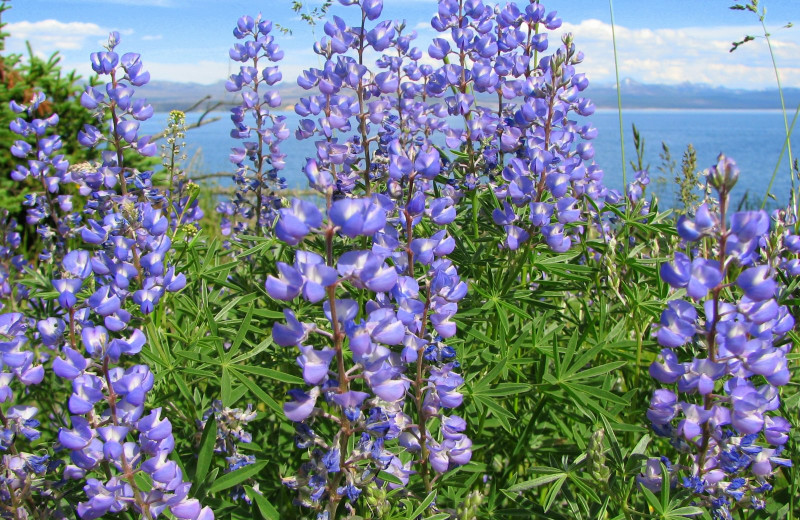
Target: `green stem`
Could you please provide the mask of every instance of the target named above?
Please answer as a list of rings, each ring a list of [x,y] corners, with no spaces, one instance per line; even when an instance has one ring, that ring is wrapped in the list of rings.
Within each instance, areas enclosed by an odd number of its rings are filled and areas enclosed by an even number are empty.
[[[472,191],[472,209],[473,227],[474,239],[479,239],[479,217],[478,210],[479,206],[478,197],[478,190],[477,188]]]
[[[621,91],[621,87],[619,75],[619,69],[617,48],[615,32],[615,26],[613,4],[613,0],[609,0],[609,7],[611,19],[613,49],[614,53],[615,70],[617,97],[619,124],[621,151],[622,172],[623,184],[623,193],[626,188],[627,183],[626,172],[626,165],[624,139],[624,137]]]
[[[795,215],[797,214],[797,201],[795,185],[795,178],[793,166],[793,157],[790,138],[790,132],[784,97],[779,72],[770,38],[765,23],[764,18],[765,10],[760,19],[766,42],[769,50],[780,98],[786,136],[786,142],[788,153],[790,172],[790,177],[792,184],[792,205]]]
[[[798,106],[793,117],[792,123],[789,128],[784,141],[783,146],[769,183],[763,200],[761,205],[761,209],[764,209],[772,187],[784,155],[786,152],[790,142],[790,138],[800,114],[800,103]],[[792,167],[791,160],[790,162],[790,167]]]
[[[636,334],[637,346],[637,355],[635,377],[635,381],[634,386],[637,390],[640,389],[640,377],[642,365],[643,345],[643,331],[636,320],[636,317],[634,317],[634,329]]]

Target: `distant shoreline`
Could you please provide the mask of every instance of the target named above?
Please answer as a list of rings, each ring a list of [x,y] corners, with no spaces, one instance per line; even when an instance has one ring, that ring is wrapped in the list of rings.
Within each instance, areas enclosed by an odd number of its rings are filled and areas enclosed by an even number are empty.
[[[748,108],[726,107],[631,107],[623,105],[623,113],[666,112],[685,112],[690,111],[696,113],[723,113],[727,112],[748,113],[782,113],[782,109],[778,108]],[[156,113],[167,113],[172,110],[181,108],[164,103],[151,102]],[[225,104],[210,112],[210,114],[228,114],[230,109],[236,106],[232,104]],[[294,114],[294,105],[286,105],[271,111],[274,113],[290,113]],[[596,107],[596,112],[601,113],[617,112],[618,108],[615,106]],[[790,118],[793,117],[796,107],[791,108],[787,107],[787,112]],[[193,111],[193,113],[203,112],[202,108],[198,108]]]
[[[780,99],[777,89],[757,90],[742,90],[688,83],[675,85],[644,84],[625,79],[622,83],[622,100],[623,110],[668,110],[719,111],[723,110],[752,111],[780,110]],[[228,109],[239,104],[238,94],[226,92],[224,82],[210,84],[182,83],[154,81],[140,90],[157,111],[167,111],[173,109],[187,109],[196,102],[207,97],[214,103],[221,102],[220,109]],[[617,95],[615,86],[595,84],[580,94],[592,100],[598,110],[617,110]],[[287,81],[270,88],[279,91],[283,99],[281,111],[292,111],[295,103],[302,97],[317,94],[313,91],[307,91]],[[800,88],[788,86],[784,91],[787,112],[793,114],[800,101]],[[478,102],[496,104],[496,97],[478,93]]]

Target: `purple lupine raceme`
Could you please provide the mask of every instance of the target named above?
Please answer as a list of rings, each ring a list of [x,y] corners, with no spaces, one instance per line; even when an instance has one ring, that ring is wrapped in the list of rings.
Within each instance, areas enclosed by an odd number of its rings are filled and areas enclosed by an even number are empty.
[[[339,17],[325,25],[326,36],[314,49],[325,58],[323,68],[306,70],[297,81],[305,89],[317,88],[321,94],[300,100],[295,110],[304,118],[297,129],[298,138],[316,138],[317,156],[307,160],[305,170],[311,186],[325,196],[326,212],[298,201],[281,210],[275,227],[285,241],[297,247],[293,265],[283,264],[264,284],[270,297],[287,302],[299,298],[321,306],[327,322],[306,322],[286,308],[286,322],[273,325],[273,337],[278,345],[297,347],[297,363],[308,387],[291,389],[284,407],[287,418],[296,423],[298,448],[309,450],[309,460],[283,483],[298,491],[300,503],[316,511],[319,518],[332,518],[340,507],[353,511],[353,504],[369,486],[398,486],[377,479],[379,471],[387,471],[405,483],[416,470],[430,490],[433,472],[443,472],[470,461],[472,443],[465,434],[466,423],[451,411],[462,403],[456,353],[445,341],[455,333],[457,302],[466,295],[466,285],[446,257],[456,245],[445,229],[422,235],[421,229],[446,225],[454,220],[456,193],[446,184],[439,199],[432,196],[437,179],[447,174],[438,152],[427,138],[444,127],[440,110],[421,99],[431,67],[418,64],[423,52],[413,46],[414,34],[407,35],[403,24],[380,22],[373,27],[368,24],[381,2],[357,2],[365,29],[351,28]],[[368,46],[381,53],[374,75],[350,55],[360,56]],[[324,237],[325,250],[308,252],[314,234]],[[316,424],[332,420],[336,434],[328,439]],[[333,243],[343,241],[351,248],[335,257]],[[406,449],[412,460],[403,464],[395,450]],[[358,435],[353,451],[347,449],[349,436]],[[377,136],[370,137],[371,124],[377,126]]]
[[[76,307],[66,307],[70,350],[53,365],[58,376],[72,380],[73,394],[69,401],[72,427],[62,429],[58,439],[70,451],[71,464],[66,472],[71,478],[97,477],[87,479],[84,489],[87,498],[77,509],[82,518],[96,518],[132,508],[145,517],[154,517],[167,508],[178,518],[211,518],[213,514],[187,495],[190,484],[184,482],[179,466],[167,459],[174,446],[169,419],[162,418],[160,409],[145,411],[146,394],[153,387],[153,375],[146,365],[115,367],[123,356],[136,356],[147,341],[142,331],[131,326],[132,310],[143,315],[151,314],[165,293],[182,289],[186,279],[169,264],[173,237],[177,230],[161,206],[167,196],[152,184],[152,172],[133,171],[122,162],[124,150],[150,157],[156,150],[149,137],[138,135],[139,122],[148,119],[154,111],[144,100],[135,98],[135,88],[150,81],[138,53],[128,53],[116,57],[119,34],[111,33],[106,52],[93,54],[93,66],[98,73],[110,77],[104,92],[89,86],[81,102],[99,114],[110,113],[109,134],[88,126],[83,134],[103,136],[91,140],[94,147],[104,143],[103,162],[95,169],[79,171],[76,177],[82,193],[91,194],[95,203],[86,207],[88,218],[82,236],[90,251],[77,251],[65,257],[63,269],[78,278],[53,281],[68,288],[91,276],[97,289]],[[145,492],[138,487],[133,475],[142,470],[153,480],[153,489]],[[94,473],[100,467],[117,469],[108,481]],[[64,293],[66,303],[71,303],[73,291]],[[79,335],[83,348],[76,342]]]
[[[133,326],[154,310],[166,293],[183,289],[187,279],[170,264],[176,228],[163,208],[170,207],[169,195],[152,185],[152,173],[127,167],[123,154],[153,155],[155,147],[148,137],[139,135],[139,123],[153,115],[152,107],[135,95],[135,88],[150,80],[137,53],[116,54],[120,35],[112,33],[105,51],[91,55],[93,70],[109,79],[104,89],[88,86],[80,102],[98,115],[99,124],[84,127],[78,141],[100,149],[101,161],[69,170],[56,153],[60,145],[58,138],[46,134],[58,117],[27,122],[20,118],[11,127],[23,137],[37,137],[36,147],[15,144],[18,157],[37,156],[15,170],[19,181],[31,179],[41,183],[44,195],[32,194],[27,223],[44,231],[50,218],[62,242],[55,242],[57,255],[39,255],[55,264],[51,284],[56,294],[52,305],[37,299],[37,305],[26,305],[38,318],[32,319],[17,313],[0,315],[2,367],[0,374],[0,400],[12,403],[3,416],[2,443],[14,454],[3,458],[3,475],[14,474],[15,483],[0,493],[52,494],[50,488],[65,480],[82,482],[84,495],[76,510],[80,518],[98,518],[126,511],[152,519],[168,510],[178,519],[213,518],[213,513],[188,495],[189,486],[176,462],[168,460],[175,444],[169,420],[158,410],[146,410],[147,397],[155,378],[146,365],[131,363],[148,341],[141,329]],[[25,453],[25,442],[38,438],[37,409],[17,401],[25,396],[24,386],[38,384],[49,370],[69,391],[60,425],[54,450],[42,456]],[[1,254],[3,299],[16,297],[20,303],[31,296],[6,273],[30,268],[22,256],[12,256],[20,241],[13,225],[4,229]],[[72,183],[87,201],[81,214],[73,213],[70,198],[58,194],[60,184]],[[47,516],[49,501],[3,496],[36,509],[27,513]],[[68,236],[83,239],[83,248],[68,250],[63,242]],[[141,489],[136,478],[143,471],[153,483],[148,491]],[[37,95],[28,107],[12,104],[19,114],[45,100]]]
[[[324,25],[326,37],[315,44],[314,51],[324,59],[321,68],[306,69],[298,79],[298,85],[306,90],[319,92],[303,98],[295,105],[295,112],[302,117],[296,135],[298,139],[315,139],[316,157],[307,159],[305,170],[311,186],[324,194],[329,186],[335,186],[336,194],[352,194],[359,184],[370,196],[373,182],[387,179],[381,163],[387,155],[379,149],[386,141],[373,135],[375,127],[398,126],[414,134],[420,131],[417,122],[426,118],[427,110],[415,98],[421,91],[425,76],[433,69],[418,64],[423,52],[412,45],[415,33],[408,34],[404,23],[384,21],[371,25],[380,12],[381,0],[347,3],[361,7],[361,23],[350,27],[339,16]],[[376,64],[378,70],[371,71],[364,63],[364,57],[374,52],[379,54]],[[392,116],[384,117],[395,109],[404,112],[403,122]]]
[[[238,72],[231,75],[225,86],[228,91],[241,94],[241,104],[231,109],[231,119],[234,127],[231,131],[231,136],[242,141],[240,146],[231,149],[230,160],[237,168],[233,178],[237,190],[230,201],[222,202],[217,206],[217,211],[222,214],[222,230],[226,236],[243,234],[250,230],[260,234],[272,228],[281,205],[277,191],[286,188],[285,180],[280,174],[285,165],[285,156],[280,149],[280,143],[291,136],[284,116],[271,113],[281,106],[281,98],[277,90],[270,88],[283,78],[277,66],[271,65],[283,59],[284,53],[274,40],[272,22],[259,17],[242,16],[232,34],[239,41],[229,51],[230,58],[241,64]]]
[[[60,152],[62,145],[61,137],[50,130],[59,124],[59,116],[55,113],[45,118],[32,117],[47,99],[43,93],[36,93],[27,105],[14,104],[13,111],[19,114],[25,114],[30,118],[30,122],[21,116],[11,122],[10,128],[19,138],[11,148],[12,156],[25,161],[16,166],[11,173],[12,180],[34,187],[25,195],[26,217],[26,225],[35,226],[41,246],[39,257],[40,261],[58,261],[65,253],[66,239],[73,235],[81,220],[80,214],[72,212],[71,195],[61,193],[61,185],[71,183],[69,164]],[[33,146],[27,141],[33,141]]]
[[[729,194],[737,178],[735,162],[721,155],[718,163],[707,172],[709,182],[719,194],[718,210],[706,203],[696,209],[694,216],[680,217],[677,232],[686,243],[706,241],[693,259],[681,252],[661,266],[661,278],[674,289],[685,290],[694,303],[680,299],[670,301],[661,318],[655,338],[665,348],[650,368],[650,375],[664,385],[675,385],[654,391],[647,415],[656,433],[670,439],[672,444],[687,456],[668,467],[669,471],[684,470],[686,475],[681,484],[694,494],[697,503],[709,506],[715,518],[730,518],[733,510],[744,507],[764,508],[762,494],[770,488],[769,479],[783,467],[791,466],[791,455],[784,453],[789,429],[788,421],[775,413],[780,405],[778,388],[789,382],[787,355],[792,346],[786,336],[795,324],[786,307],[777,302],[781,290],[771,263],[759,263],[771,253],[764,245],[775,241],[769,230],[769,217],[762,211],[728,213]],[[700,354],[686,362],[681,349],[691,342]],[[730,287],[736,301],[726,301],[724,287]],[[653,478],[643,475],[639,482],[649,486]],[[699,251],[708,251],[709,258],[699,257]]]
[[[596,226],[601,234],[608,235],[611,228],[593,210],[620,197],[602,185],[603,172],[592,162],[594,152],[590,142],[597,134],[590,124],[579,125],[568,119],[570,112],[584,117],[593,114],[594,105],[581,94],[588,86],[586,75],[576,73],[575,68],[582,60],[582,54],[576,51],[570,35],[565,36],[561,46],[548,56],[548,32],[562,25],[555,11],[546,15],[544,5],[532,1],[523,9],[512,3],[494,8],[481,2],[442,1],[432,23],[434,29],[451,37],[435,39],[428,49],[429,57],[447,62],[430,73],[425,85],[425,96],[443,99],[449,115],[463,117],[463,128],[444,128],[449,148],[460,148],[466,154],[460,161],[466,174],[460,188],[473,194],[478,184],[489,183],[507,214],[511,207],[517,218],[502,218],[505,236],[501,246],[514,251],[532,239],[543,242],[556,252],[565,252],[575,244],[585,225]],[[478,104],[472,90],[495,96],[497,101],[492,108]],[[647,181],[644,174],[635,186],[636,194]]]

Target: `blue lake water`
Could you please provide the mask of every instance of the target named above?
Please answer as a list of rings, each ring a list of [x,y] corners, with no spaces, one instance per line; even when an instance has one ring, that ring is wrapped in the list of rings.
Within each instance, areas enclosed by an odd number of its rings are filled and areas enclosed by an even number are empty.
[[[632,109],[623,111],[627,160],[635,159],[631,126],[635,123],[646,143],[645,156],[652,179],[661,175],[657,168],[661,163],[659,156],[662,140],[670,147],[673,158],[679,165],[683,151],[690,142],[697,151],[698,167],[703,170],[715,163],[717,155],[722,152],[735,159],[742,172],[733,197],[738,200],[747,192],[751,200],[761,200],[777,163],[785,138],[783,117],[780,111],[744,110],[688,110]],[[234,171],[227,155],[238,142],[229,136],[231,125],[228,112],[211,113],[220,120],[188,132],[186,138],[189,157],[198,152],[203,156],[197,167],[202,172],[221,172]],[[618,115],[615,109],[599,109],[589,120],[598,128],[598,137],[594,140],[595,162],[604,170],[606,186],[622,189],[622,178]],[[293,137],[281,146],[287,155],[284,173],[290,188],[305,188],[306,180],[302,170],[306,157],[314,154],[312,141],[296,141]],[[791,187],[787,154],[785,154],[772,190],[781,205],[788,201]],[[671,205],[674,199],[674,184],[671,178],[661,185],[652,184],[662,202],[662,208]],[[168,113],[158,113],[142,125],[143,133],[155,133],[164,129]],[[800,155],[800,137],[799,132],[793,135],[792,143],[795,156]],[[293,113],[285,113],[293,130],[299,118]],[[634,175],[629,164],[627,170],[628,180]],[[193,122],[192,114],[188,114],[188,121]]]

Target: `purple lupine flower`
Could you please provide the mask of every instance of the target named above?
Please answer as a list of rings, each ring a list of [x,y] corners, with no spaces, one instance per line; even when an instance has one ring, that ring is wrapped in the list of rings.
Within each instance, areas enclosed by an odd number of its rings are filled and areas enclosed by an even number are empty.
[[[292,346],[299,345],[306,335],[311,327],[301,323],[297,320],[294,313],[288,309],[284,309],[284,313],[287,322],[286,325],[278,323],[274,323],[272,333],[274,341],[281,346]]]
[[[352,238],[361,235],[371,235],[383,228],[386,222],[386,214],[382,207],[376,204],[371,199],[341,199],[333,204],[329,214],[330,222],[338,228],[343,235]]]
[[[309,394],[297,389],[293,389],[289,391],[289,395],[292,401],[287,401],[284,405],[284,411],[288,419],[295,422],[301,422],[308,418],[313,412],[319,392],[317,387],[314,387]]]
[[[662,349],[658,359],[650,365],[649,373],[653,378],[662,383],[675,383],[685,372],[684,366],[679,362],[677,357],[673,351],[669,349]]]
[[[299,295],[302,289],[304,280],[303,277],[298,270],[291,266],[282,262],[278,262],[277,266],[280,272],[280,279],[270,275],[265,284],[268,294],[275,299],[286,301],[290,301]]]
[[[280,210],[280,215],[276,224],[275,231],[277,237],[288,244],[295,245],[301,241],[310,232],[311,228],[319,228],[322,224],[322,216],[318,209],[311,202],[294,199],[291,208],[285,208]]]
[[[61,307],[68,310],[74,307],[77,302],[76,294],[80,289],[83,281],[79,279],[60,279],[58,280],[52,280],[53,287],[59,292],[58,302]]]
[[[662,314],[660,322],[661,326],[658,330],[657,335],[658,340],[661,345],[672,348],[684,345],[695,335],[695,322],[697,318],[697,312],[691,304],[682,300],[675,300],[668,303],[668,307]]]
[[[309,346],[298,346],[301,354],[297,359],[298,363],[302,368],[304,380],[310,385],[316,385],[322,382],[323,379],[327,377],[329,365],[331,361],[336,353],[334,350],[330,349],[317,350]]]
[[[686,287],[690,298],[703,301],[704,327],[697,327],[697,312],[688,302],[672,301],[663,313],[657,336],[662,345],[675,349],[693,339],[694,359],[680,364],[676,354],[668,349],[662,350],[662,362],[651,365],[651,375],[664,384],[678,383],[677,390],[688,397],[684,402],[671,390],[659,389],[654,393],[648,415],[657,434],[673,439],[673,444],[688,454],[687,460],[693,476],[684,479],[683,486],[691,492],[696,504],[711,506],[714,515],[728,518],[730,504],[742,501],[746,496],[756,503],[759,495],[771,486],[765,481],[786,459],[777,456],[785,443],[788,421],[772,414],[778,409],[778,387],[787,384],[790,378],[784,347],[775,347],[793,325],[793,319],[779,326],[785,309],[774,298],[779,289],[770,264],[758,265],[763,253],[759,249],[771,239],[762,237],[769,231],[769,221],[764,212],[736,213],[730,217],[731,228],[724,230],[729,193],[738,174],[733,162],[722,156],[709,173],[709,183],[718,191],[721,201],[715,214],[706,203],[696,210],[695,216],[678,219],[678,233],[686,241],[708,240],[717,244],[694,251],[695,259],[679,252],[672,263],[662,265],[661,277],[673,287]],[[733,284],[728,269],[737,264],[743,267]],[[699,253],[705,250],[714,256],[713,261],[702,258]],[[700,394],[703,399],[692,399],[691,394]],[[731,295],[736,299],[733,303],[724,300]],[[776,447],[764,446],[763,441]]]
[[[774,296],[777,286],[776,282],[771,277],[771,269],[767,266],[759,266],[747,269],[740,274],[736,281],[737,284],[751,300],[759,301],[768,299]]]

